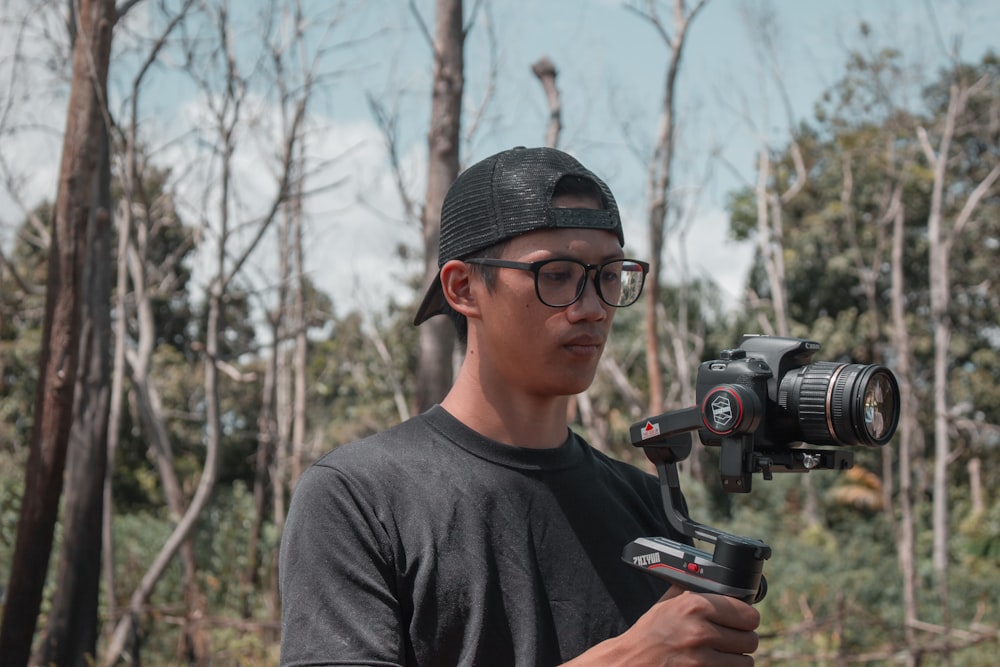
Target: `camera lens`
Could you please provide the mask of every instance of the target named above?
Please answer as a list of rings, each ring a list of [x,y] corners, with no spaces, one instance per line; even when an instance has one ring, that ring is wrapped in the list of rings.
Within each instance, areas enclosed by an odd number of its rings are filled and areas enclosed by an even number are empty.
[[[777,401],[797,423],[801,440],[811,444],[849,446],[855,445],[878,446],[886,444],[895,432],[900,413],[898,384],[893,374],[885,368],[877,365],[841,364],[830,362],[818,362],[790,370],[781,380]]]
[[[898,400],[898,389],[895,379],[890,373],[879,370],[874,372],[864,385],[861,397],[861,409],[863,413],[863,424],[866,435],[871,438],[874,444],[885,444],[892,436],[897,423],[899,414]]]

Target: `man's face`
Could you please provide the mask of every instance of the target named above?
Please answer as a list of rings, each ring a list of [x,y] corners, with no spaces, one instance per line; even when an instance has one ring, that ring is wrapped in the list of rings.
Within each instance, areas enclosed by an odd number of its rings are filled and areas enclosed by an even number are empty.
[[[486,387],[501,391],[519,390],[538,397],[572,395],[584,391],[592,381],[612,323],[615,309],[600,300],[590,273],[581,299],[569,306],[554,308],[540,302],[535,291],[534,277],[532,272],[502,268],[496,270],[496,282],[493,290],[487,290],[480,279],[477,287],[481,317],[474,325],[477,329],[477,353],[480,357],[481,379]],[[615,234],[604,230],[555,229],[535,231],[512,239],[503,252],[502,259],[526,262],[555,258],[575,259],[590,264],[621,258],[623,254]],[[589,199],[569,202],[571,207],[596,207]]]

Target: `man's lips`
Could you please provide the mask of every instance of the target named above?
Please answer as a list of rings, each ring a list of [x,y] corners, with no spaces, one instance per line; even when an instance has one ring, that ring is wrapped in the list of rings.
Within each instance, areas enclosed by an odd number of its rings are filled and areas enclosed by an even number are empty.
[[[598,336],[593,336],[585,335],[583,336],[576,336],[566,341],[563,345],[566,349],[576,352],[591,352],[598,351],[603,348],[605,342],[603,338]]]

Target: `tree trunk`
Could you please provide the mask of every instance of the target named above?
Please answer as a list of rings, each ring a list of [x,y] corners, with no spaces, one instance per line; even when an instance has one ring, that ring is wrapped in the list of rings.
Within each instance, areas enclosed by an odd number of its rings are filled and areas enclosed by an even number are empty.
[[[25,485],[5,609],[17,609],[16,613],[5,613],[0,628],[0,653],[9,666],[25,665],[29,659],[53,540],[74,407],[74,390],[80,346],[80,312],[82,300],[82,267],[85,260],[87,224],[93,214],[98,159],[104,122],[107,75],[115,11],[112,0],[79,0],[79,36],[74,45],[73,72],[49,255],[44,330],[40,353],[31,445],[25,476]]]
[[[292,321],[296,323],[292,369],[293,384],[291,474],[288,488],[293,491],[305,466],[304,456],[307,427],[308,340],[307,336],[308,324],[306,313],[305,292],[304,244],[303,240],[302,181],[299,180],[292,203],[293,213],[291,241],[293,290],[292,299]]]
[[[464,85],[464,33],[462,0],[436,0],[436,34],[434,42],[434,66],[431,119],[428,135],[428,153],[427,194],[422,216],[425,269],[424,287],[430,285],[438,271],[438,244],[441,209],[445,194],[458,175],[459,165],[461,105]],[[435,317],[422,324],[419,329],[419,352],[416,376],[415,412],[421,412],[442,399],[450,388],[453,380],[452,352],[455,341],[454,327],[447,318]]]
[[[951,322],[948,314],[950,286],[948,260],[943,223],[944,192],[948,158],[956,121],[962,106],[961,95],[957,84],[953,84],[939,146],[935,151],[924,133],[921,137],[926,157],[933,172],[933,183],[927,227],[929,266],[930,311],[933,328],[933,413],[935,453],[932,512],[933,522],[933,568],[935,573],[944,626],[950,629],[948,584],[947,580],[949,525],[947,477],[951,446],[948,439],[947,394],[949,364],[948,354],[951,332]]]
[[[922,127],[918,128],[918,137],[933,174],[933,181],[927,227],[929,259],[929,282],[931,319],[933,326],[933,394],[935,455],[932,510],[934,538],[932,558],[943,616],[942,623],[950,631],[948,571],[950,530],[949,521],[948,471],[951,455],[949,436],[949,403],[948,390],[951,365],[949,352],[952,330],[952,322],[949,314],[951,285],[950,256],[955,241],[968,225],[976,208],[1000,177],[1000,163],[994,165],[990,172],[973,189],[947,229],[944,218],[944,204],[951,147],[957,124],[975,87],[956,82],[950,86],[948,105],[938,147],[932,146],[927,131]]]
[[[982,477],[982,460],[979,456],[971,458],[967,465],[967,469],[969,477],[969,482],[971,505],[970,513],[974,517],[980,517],[986,512],[986,504],[984,496]]]
[[[910,621],[919,618],[917,598],[917,576],[915,560],[915,520],[912,484],[913,452],[922,450],[919,441],[921,432],[917,418],[919,411],[913,388],[914,358],[906,317],[904,266],[905,217],[902,201],[903,186],[899,183],[894,190],[891,217],[893,224],[891,260],[891,339],[897,355],[896,375],[900,392],[900,415],[898,447],[899,490],[898,499],[900,514],[898,522],[891,520],[896,527],[897,552],[902,576],[904,629],[907,645],[912,648],[917,645],[915,631]],[[919,659],[913,651],[908,651],[907,658],[909,667],[915,667]],[[886,508],[892,520],[892,503],[886,503]],[[891,450],[886,446],[885,455],[891,457]]]
[[[61,551],[56,590],[49,614],[45,635],[33,664],[85,667],[95,659],[98,631],[98,607],[102,543],[101,536],[104,479],[106,470],[110,380],[110,302],[111,296],[109,262],[111,255],[110,222],[110,177],[109,146],[106,131],[101,146],[99,202],[88,230],[88,256],[84,270],[85,299],[82,304],[81,347],[77,387],[75,391],[74,419],[67,458],[66,483]]]
[[[781,336],[789,336],[790,328],[787,312],[787,304],[783,250],[783,218],[780,198],[769,191],[769,184],[773,177],[768,146],[761,146],[758,157],[758,179],[756,187],[758,235],[758,243],[769,285],[773,318],[773,326],[775,334]]]
[[[651,2],[648,14],[643,14],[658,32],[670,51],[664,82],[659,124],[653,154],[647,166],[647,223],[650,271],[646,282],[647,304],[645,315],[646,366],[649,377],[649,391],[648,414],[657,414],[665,408],[664,391],[664,376],[660,354],[662,346],[658,319],[661,295],[662,259],[669,208],[672,164],[675,141],[675,89],[688,28],[708,0],[698,0],[686,14],[685,0],[673,0],[673,29],[675,34],[671,37]]]
[[[173,450],[159,393],[149,373],[149,369],[156,339],[152,300],[148,283],[147,266],[148,228],[140,224],[136,229],[136,241],[126,243],[138,328],[138,337],[135,348],[126,351],[133,393],[132,397],[138,409],[139,420],[152,447],[165,499],[172,521],[179,522],[186,511],[187,503],[174,465]],[[193,541],[186,538],[180,548],[183,570],[185,596],[190,604],[198,604],[203,598],[198,581]],[[205,653],[204,641],[196,627],[191,624],[185,629],[185,654],[191,656],[196,664],[203,662]],[[133,173],[133,193],[138,186],[137,174]]]
[[[268,392],[273,395],[274,409],[271,416],[274,436],[272,465],[270,471],[272,517],[276,532],[280,535],[286,515],[286,489],[291,487],[289,470],[295,470],[291,460],[296,416],[293,412],[294,396],[293,358],[294,350],[289,347],[292,341],[297,341],[296,330],[299,325],[290,303],[288,286],[292,284],[291,268],[293,261],[290,243],[293,216],[290,207],[286,206],[279,230],[279,272],[281,284],[278,291],[278,301],[273,356],[273,386]],[[276,558],[271,563],[271,581],[276,583],[278,579],[278,562]],[[274,595],[275,609],[279,608],[278,596]]]
[[[561,100],[559,91],[556,84],[557,70],[549,58],[544,57],[532,64],[532,72],[537,77],[545,92],[549,111],[549,121],[546,131],[545,146],[557,149],[562,127],[561,116]]]
[[[250,603],[252,593],[257,587],[259,580],[258,574],[261,562],[260,549],[260,539],[268,506],[267,497],[268,485],[271,478],[270,471],[271,461],[273,457],[276,438],[276,424],[274,420],[276,360],[279,325],[272,317],[271,325],[272,339],[275,343],[270,356],[266,363],[260,410],[257,422],[257,450],[255,456],[255,469],[253,493],[254,518],[247,540],[247,562],[241,576],[240,604],[241,616],[248,620],[252,614]]]
[[[130,262],[130,255],[135,252],[133,241],[134,226],[133,203],[140,198],[137,138],[138,134],[140,91],[142,82],[164,46],[169,35],[184,17],[193,0],[186,0],[184,5],[169,22],[148,54],[132,84],[130,115],[125,143],[125,166],[120,183],[126,205],[121,208],[118,218],[118,245],[115,257],[117,275],[115,309],[118,314],[114,329],[115,344],[111,386],[107,448],[107,465],[105,478],[102,527],[104,559],[104,574],[106,585],[106,614],[109,619],[117,618],[117,594],[114,576],[112,502],[112,473],[120,439],[121,414],[124,401],[124,386],[127,369],[127,326],[129,271],[135,268]],[[111,631],[112,623],[105,626]]]

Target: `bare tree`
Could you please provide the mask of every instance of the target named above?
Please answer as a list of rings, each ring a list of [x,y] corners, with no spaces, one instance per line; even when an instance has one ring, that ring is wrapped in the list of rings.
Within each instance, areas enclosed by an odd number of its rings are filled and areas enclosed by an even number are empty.
[[[116,219],[118,230],[116,304],[117,318],[114,329],[115,348],[112,366],[107,457],[110,464],[104,480],[103,525],[104,576],[106,585],[109,617],[117,618],[113,550],[111,470],[118,451],[126,372],[136,389],[133,397],[139,408],[139,421],[144,424],[152,444],[168,507],[174,521],[183,514],[184,502],[173,464],[169,439],[161,417],[162,411],[158,394],[149,377],[149,370],[155,337],[153,326],[151,285],[158,284],[158,295],[168,295],[176,289],[177,257],[169,258],[165,265],[154,267],[148,252],[148,241],[162,223],[156,211],[164,206],[150,201],[141,181],[145,165],[140,163],[139,124],[140,92],[150,70],[165,47],[169,36],[187,15],[194,0],[188,0],[171,16],[147,53],[132,82],[126,124],[120,128],[124,152],[119,180],[123,198]],[[190,595],[197,590],[193,549],[188,540],[182,547],[185,587]],[[132,346],[127,339],[129,302],[134,304],[137,338]],[[162,211],[162,218],[169,220],[173,213],[171,209]],[[128,291],[131,283],[135,291]]]
[[[240,60],[233,51],[230,16],[224,4],[214,8],[213,20],[218,39],[211,59],[220,64],[223,74],[220,92],[212,88],[211,77],[207,76],[196,81],[205,90],[217,143],[216,152],[221,177],[216,185],[219,194],[215,244],[214,273],[207,288],[207,316],[204,347],[205,441],[206,453],[204,465],[192,499],[131,597],[128,610],[117,623],[104,659],[104,665],[113,664],[121,655],[143,606],[178,549],[185,541],[212,493],[218,471],[222,429],[220,375],[227,367],[221,353],[221,344],[225,328],[225,302],[230,288],[281,212],[294,187],[296,151],[305,117],[309,90],[299,91],[302,96],[293,104],[278,152],[280,159],[275,172],[275,190],[262,215],[246,224],[235,219],[233,199],[235,186],[234,160],[239,142],[239,131],[246,121],[244,108],[249,92],[248,78],[240,71]],[[197,55],[192,51],[188,54],[193,60]]]
[[[304,463],[303,459],[307,429],[307,358],[308,348],[307,331],[309,324],[306,313],[305,294],[305,259],[302,204],[304,196],[302,187],[303,179],[296,179],[291,216],[293,223],[290,233],[291,239],[291,273],[293,281],[293,291],[291,307],[291,321],[295,323],[292,366],[293,380],[293,399],[291,409],[293,420],[291,451],[292,466],[289,488],[294,489],[302,473]]]
[[[932,562],[937,580],[939,600],[945,615],[945,627],[949,626],[948,614],[949,598],[947,578],[949,537],[948,467],[951,461],[948,388],[950,365],[948,356],[953,324],[949,316],[951,281],[950,265],[952,249],[958,239],[975,225],[974,214],[980,203],[1000,177],[1000,163],[995,164],[985,177],[971,190],[951,224],[945,218],[945,190],[948,186],[948,166],[953,158],[952,144],[957,126],[970,98],[982,90],[989,81],[985,78],[972,82],[964,81],[958,70],[950,87],[947,109],[937,132],[937,146],[933,146],[930,134],[922,125],[916,130],[926,159],[933,173],[931,200],[927,226],[929,257],[930,316],[934,326],[933,358],[934,452],[933,532],[934,538]]]
[[[5,608],[18,610],[4,615],[0,631],[0,653],[8,665],[28,664],[53,538],[74,411],[74,398],[81,346],[80,318],[83,299],[83,269],[87,254],[87,228],[95,213],[100,143],[106,139],[105,122],[107,79],[115,11],[113,0],[80,0],[77,11],[79,24],[73,59],[73,73],[54,218],[52,223],[43,336],[30,452],[25,475],[25,487]]]
[[[446,192],[459,173],[460,126],[464,81],[464,44],[466,32],[463,22],[463,0],[436,0],[436,32],[432,40],[425,27],[424,32],[432,46],[434,62],[433,71],[431,123],[428,133],[428,155],[427,192],[421,216],[423,234],[425,287],[431,284],[438,272],[438,244],[441,209]],[[437,317],[429,320],[420,327],[415,407],[418,413],[444,398],[453,380],[452,353],[455,341],[454,328],[448,318]],[[420,25],[425,26],[412,0],[410,6]]]
[[[557,148],[562,128],[561,107],[561,100],[559,90],[556,84],[557,70],[554,64],[548,57],[543,57],[532,65],[532,72],[539,80],[546,95],[549,111],[549,122],[547,126],[545,143],[547,147]]]
[[[325,74],[321,71],[330,36],[342,18],[346,5],[333,3],[322,13],[307,13],[302,2],[271,2],[263,47],[269,62],[270,87],[275,91],[279,130],[291,152],[273,176],[280,181],[282,170],[289,170],[287,195],[279,213],[277,248],[278,278],[276,302],[269,310],[271,338],[258,424],[259,435],[254,490],[256,513],[252,531],[248,539],[249,555],[243,576],[245,594],[258,579],[263,554],[259,551],[260,535],[266,516],[268,498],[266,486],[270,485],[270,512],[277,532],[281,533],[287,508],[287,500],[303,470],[307,432],[307,333],[313,319],[307,312],[307,281],[305,267],[305,201],[315,191],[306,191],[306,181],[314,175],[305,148],[307,141],[307,111],[315,90],[323,85]],[[270,594],[272,612],[278,614],[277,558],[271,561]],[[243,612],[249,616],[249,608],[245,599]]]
[[[784,224],[785,208],[805,187],[808,177],[802,150],[797,137],[795,116],[784,78],[781,58],[775,47],[782,42],[777,35],[778,25],[774,15],[766,6],[757,11],[745,10],[744,22],[760,63],[766,68],[769,81],[774,84],[788,130],[788,152],[794,168],[794,177],[784,181],[777,177],[772,155],[775,151],[768,130],[767,110],[770,100],[765,100],[763,106],[763,119],[755,122],[750,112],[744,112],[743,117],[758,139],[756,180],[752,185],[756,207],[756,235],[759,255],[767,280],[769,299],[765,300],[753,290],[749,291],[748,298],[757,315],[757,320],[763,333],[770,335],[790,336],[791,324],[789,315],[784,253]],[[805,475],[799,479],[804,495],[804,514],[808,523],[816,526],[819,522],[819,503],[811,476]]]
[[[857,276],[866,298],[867,340],[872,362],[893,364],[899,387],[900,418],[896,448],[886,447],[882,450],[882,504],[886,520],[894,531],[902,582],[904,632],[906,639],[905,661],[912,667],[920,663],[921,649],[914,623],[919,616],[917,593],[915,494],[913,488],[914,472],[924,439],[919,420],[920,410],[916,393],[916,364],[910,326],[907,320],[907,297],[904,271],[911,259],[906,256],[907,229],[904,196],[908,175],[914,173],[916,156],[911,149],[899,150],[906,143],[899,138],[911,135],[912,127],[900,123],[908,123],[909,116],[898,105],[898,95],[905,80],[898,68],[886,67],[885,51],[870,44],[863,61],[855,55],[854,63],[868,63],[860,72],[870,78],[862,89],[869,105],[861,105],[866,111],[875,110],[882,119],[885,136],[872,146],[867,161],[877,164],[884,173],[876,199],[877,208],[870,217],[875,227],[875,243],[861,241],[856,230],[857,218],[854,201],[854,164],[865,162],[866,146],[839,146],[842,174],[841,202],[845,226],[841,238],[851,246]],[[877,295],[879,274],[886,262],[890,268],[890,309],[888,321],[883,323]],[[876,352],[877,342],[887,327],[892,359]],[[898,453],[898,490],[896,486],[894,452]],[[856,106],[856,98],[849,95],[841,104]]]
[[[915,362],[912,343],[906,319],[904,268],[905,210],[902,202],[903,184],[898,180],[893,188],[890,205],[885,215],[892,223],[891,280],[891,340],[897,356],[895,371],[900,391],[900,417],[898,441],[899,490],[898,494],[899,520],[895,520],[892,509],[894,505],[888,497],[884,503],[890,523],[895,526],[898,557],[902,574],[904,616],[906,623],[904,630],[908,646],[916,647],[916,634],[910,621],[918,619],[917,588],[914,500],[912,485],[913,453],[922,450],[922,433],[917,418],[919,411],[914,389]],[[882,455],[888,460],[883,467],[888,482],[892,469],[892,449],[885,447]],[[908,651],[908,665],[915,667],[917,661],[912,651]],[[891,493],[892,484],[884,483],[885,492]],[[889,140],[889,151],[891,156],[893,142]]]
[[[775,84],[789,130],[788,151],[792,159],[796,174],[784,190],[775,177],[771,156],[772,151],[766,131],[760,129],[757,133],[760,145],[758,149],[757,180],[754,188],[757,206],[758,246],[768,281],[771,311],[773,319],[766,324],[767,332],[783,336],[790,334],[784,259],[784,208],[806,186],[807,174],[801,149],[795,133],[796,124],[781,65],[781,59],[775,48],[779,42],[774,15],[764,10],[755,15],[746,14],[748,29],[762,63],[767,65],[771,78]],[[761,126],[766,126],[766,117]]]
[[[708,0],[697,0],[690,8],[685,0],[672,0],[672,31],[662,18],[659,3],[655,0],[648,0],[644,3],[637,2],[627,6],[650,23],[669,50],[669,54],[663,88],[659,122],[653,153],[647,165],[647,222],[650,268],[647,284],[649,306],[645,316],[646,366],[649,377],[649,393],[648,410],[650,414],[658,413],[665,408],[663,363],[660,357],[661,341],[658,304],[661,298],[662,259],[670,207],[672,166],[674,157],[676,118],[676,85],[688,29]]]
[[[131,213],[125,213],[121,231],[132,230],[132,236],[126,240],[126,253],[124,261],[132,288],[131,294],[135,309],[137,334],[133,346],[125,345],[126,368],[132,391],[131,397],[138,412],[138,422],[142,424],[150,443],[171,520],[179,521],[184,514],[187,503],[175,466],[173,449],[160,392],[153,378],[152,362],[157,336],[154,320],[154,299],[171,292],[174,284],[167,278],[171,272],[168,266],[154,266],[149,255],[149,245],[154,228],[162,224],[158,217],[157,207],[146,201],[140,190],[129,193],[138,196],[138,201],[129,200],[124,209],[142,209],[141,221],[136,221]],[[180,545],[185,592],[189,605],[197,605],[202,596],[197,579],[193,542],[186,538]],[[197,656],[204,654],[203,640],[189,627],[186,633],[188,648],[185,653]],[[132,174],[134,186],[138,186],[139,173],[135,170]]]

